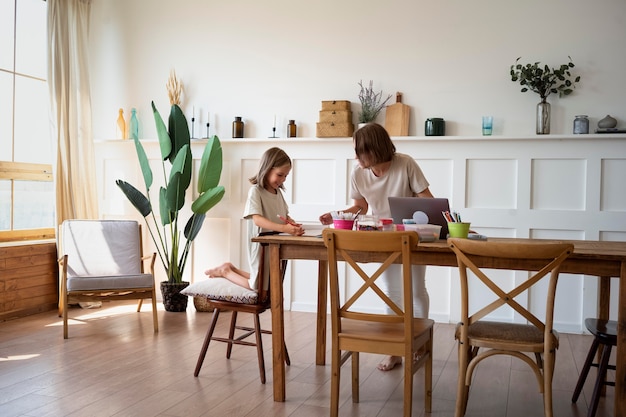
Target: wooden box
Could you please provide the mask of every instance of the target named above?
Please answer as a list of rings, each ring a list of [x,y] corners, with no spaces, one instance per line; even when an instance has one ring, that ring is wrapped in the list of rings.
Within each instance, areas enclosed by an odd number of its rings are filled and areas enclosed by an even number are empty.
[[[352,123],[352,112],[349,110],[323,110],[319,112],[319,122],[323,123],[327,122],[340,123]]]
[[[345,123],[323,122],[318,122],[316,128],[316,137],[351,137],[354,132],[354,125],[351,123]]]
[[[331,101],[322,101],[322,109],[323,111],[334,110],[346,110],[351,111],[351,102],[346,100],[333,100]]]

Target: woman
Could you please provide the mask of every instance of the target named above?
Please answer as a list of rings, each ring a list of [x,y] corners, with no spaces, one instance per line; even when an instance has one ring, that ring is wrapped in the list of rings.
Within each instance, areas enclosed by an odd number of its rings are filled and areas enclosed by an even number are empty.
[[[388,200],[389,196],[406,197],[434,197],[429,189],[429,184],[419,166],[411,156],[397,152],[386,130],[380,124],[370,123],[359,129],[353,134],[353,142],[358,163],[351,174],[350,196],[353,200],[353,205],[342,211],[354,213],[367,213],[371,207],[371,213],[381,218],[391,218]],[[428,317],[429,309],[429,298],[425,284],[425,266],[412,265],[414,312],[415,317]],[[397,305],[402,305],[402,281],[398,278],[401,273],[401,265],[393,265],[381,278],[381,288]],[[401,357],[389,356],[378,365],[378,370],[387,371],[401,363]],[[320,218],[320,222],[325,225],[332,224],[332,217],[330,213],[325,213]]]

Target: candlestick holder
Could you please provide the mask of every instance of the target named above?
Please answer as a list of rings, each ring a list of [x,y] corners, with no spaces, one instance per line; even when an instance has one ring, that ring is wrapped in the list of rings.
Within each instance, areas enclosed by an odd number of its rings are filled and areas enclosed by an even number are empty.
[[[191,121],[191,139],[196,139],[194,133],[195,117],[192,116]]]
[[[210,123],[208,121],[206,124],[206,138],[208,139],[210,137],[209,134]]]
[[[276,135],[276,129],[275,125],[272,129],[272,136],[268,137],[269,138],[279,138]]]

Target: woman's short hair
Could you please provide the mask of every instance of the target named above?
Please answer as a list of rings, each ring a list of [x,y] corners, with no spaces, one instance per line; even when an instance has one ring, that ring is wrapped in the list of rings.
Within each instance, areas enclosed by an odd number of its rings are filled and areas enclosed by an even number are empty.
[[[372,165],[387,162],[392,160],[396,152],[395,146],[391,140],[389,135],[383,126],[376,123],[369,123],[364,126],[356,130],[353,135],[353,141],[356,155],[360,160],[360,156],[365,156],[368,162]]]

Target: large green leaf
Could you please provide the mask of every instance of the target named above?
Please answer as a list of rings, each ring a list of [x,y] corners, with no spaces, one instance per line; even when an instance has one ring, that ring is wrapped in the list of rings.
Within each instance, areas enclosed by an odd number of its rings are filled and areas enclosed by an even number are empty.
[[[140,213],[144,217],[148,216],[152,212],[152,208],[149,199],[133,186],[130,184],[122,180],[116,180],[116,183],[118,186],[124,193],[128,199],[133,205]]]
[[[167,185],[166,196],[165,194],[166,202],[166,206],[168,210],[172,212],[176,212],[180,210],[184,205],[185,201],[185,189],[180,185],[183,180],[180,172],[175,172]]]
[[[195,213],[201,214],[205,213],[217,204],[223,198],[225,191],[224,186],[220,186],[213,188],[202,194],[192,203],[192,211]]]
[[[170,223],[170,210],[168,209],[167,196],[167,192],[165,188],[161,187],[159,191],[159,213],[161,218],[161,222],[163,226],[164,226]]]
[[[169,134],[173,148],[169,158],[171,162],[181,149],[186,145],[190,145],[190,139],[188,123],[184,114],[178,105],[172,105],[171,108],[168,122],[169,124]]]
[[[143,147],[141,143],[138,138],[134,138],[135,148],[136,146],[136,151],[140,165],[146,188],[146,192],[149,192],[151,186],[153,182],[153,176],[152,172],[147,156]]]
[[[155,106],[152,100],[151,104],[153,111],[157,133],[159,141],[162,160],[164,160],[169,157],[172,152],[172,141],[169,134],[167,129],[158,111]]]
[[[170,177],[169,181],[171,182],[174,174],[177,173],[181,175],[178,181],[178,185],[184,192],[189,186],[191,182],[192,164],[192,155],[191,150],[189,145],[186,145],[178,151],[176,157],[172,163],[172,167],[170,173]]]
[[[208,141],[203,152],[199,171],[198,184],[198,193],[201,194],[212,188],[216,187],[219,183],[222,169],[222,161],[223,157],[221,144],[218,137],[214,135]]]
[[[185,238],[189,241],[193,241],[200,231],[202,227],[205,218],[205,214],[200,214],[194,213],[187,223],[184,230],[184,234]]]

